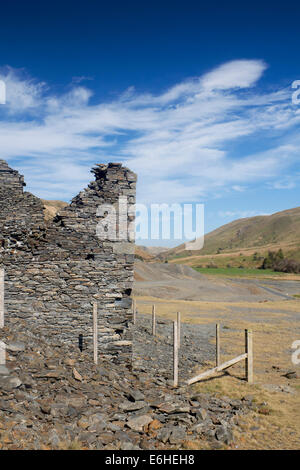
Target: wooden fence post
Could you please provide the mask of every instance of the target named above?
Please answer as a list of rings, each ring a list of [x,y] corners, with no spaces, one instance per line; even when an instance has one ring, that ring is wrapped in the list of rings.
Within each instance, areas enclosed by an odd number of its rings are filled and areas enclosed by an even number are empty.
[[[0,328],[3,328],[4,326],[4,269],[1,268],[0,271]]]
[[[177,327],[178,343],[178,349],[180,348],[181,342],[181,316],[180,312],[177,312]]]
[[[133,300],[133,323],[135,326],[136,322],[136,300]]]
[[[245,367],[246,379],[248,383],[253,383],[253,345],[252,330],[247,330],[246,328],[245,333],[245,352],[247,356],[245,360]]]
[[[94,358],[94,362],[97,366],[98,362],[98,334],[97,315],[97,302],[94,302],[93,305],[93,342]]]
[[[155,336],[156,334],[156,312],[155,305],[153,305],[152,308],[152,335]]]
[[[178,387],[178,328],[177,321],[173,321],[173,383],[174,387]]]
[[[220,364],[220,325],[218,324],[216,324],[216,366],[217,368]]]

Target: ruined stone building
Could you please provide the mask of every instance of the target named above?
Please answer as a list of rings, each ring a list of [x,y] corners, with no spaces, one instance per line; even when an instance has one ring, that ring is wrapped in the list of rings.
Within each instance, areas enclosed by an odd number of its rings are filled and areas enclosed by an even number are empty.
[[[43,204],[41,200],[30,193],[24,191],[24,178],[15,170],[11,169],[4,160],[0,160],[0,267],[5,268],[5,315],[26,318],[29,328],[31,323],[39,326],[40,333],[50,341],[78,344],[78,336],[82,333],[86,347],[91,347],[92,325],[92,303],[97,300],[99,329],[98,340],[99,353],[107,355],[114,361],[130,361],[131,351],[130,325],[131,319],[131,293],[133,282],[134,248],[134,210],[136,187],[136,175],[127,168],[118,163],[100,164],[91,170],[95,179],[50,221],[45,221]],[[117,230],[115,238],[110,232],[114,222]],[[115,209],[116,221],[109,212],[111,206]],[[128,234],[124,228],[129,223]],[[112,222],[106,224],[106,218]]]

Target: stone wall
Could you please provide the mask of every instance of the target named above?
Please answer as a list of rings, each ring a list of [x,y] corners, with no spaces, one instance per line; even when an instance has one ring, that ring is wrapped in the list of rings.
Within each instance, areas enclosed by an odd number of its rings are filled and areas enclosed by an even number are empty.
[[[134,214],[136,175],[120,164],[98,165],[91,170],[96,178],[71,201],[70,205],[59,212],[52,221],[45,222],[42,201],[29,193],[23,191],[24,182],[23,177],[9,167],[5,161],[0,161],[0,261],[5,270],[5,315],[26,318],[29,328],[31,323],[38,324],[42,335],[46,330],[49,341],[73,343],[77,348],[79,334],[83,334],[85,347],[91,347],[92,302],[97,300],[99,316],[99,353],[107,355],[117,362],[131,360],[131,339],[130,335],[131,311],[131,292],[133,284],[134,246]],[[112,229],[115,225],[117,232],[114,236]],[[115,209],[110,214],[110,208]]]

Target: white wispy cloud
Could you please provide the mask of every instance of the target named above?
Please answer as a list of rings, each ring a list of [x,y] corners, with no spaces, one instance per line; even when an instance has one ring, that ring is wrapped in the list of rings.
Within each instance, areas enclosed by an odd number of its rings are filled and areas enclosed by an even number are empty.
[[[30,189],[42,197],[67,199],[74,195],[90,180],[89,169],[93,163],[105,161],[122,161],[139,174],[138,194],[140,202],[179,202],[196,201],[224,189],[238,191],[260,181],[267,181],[271,184],[284,178],[299,159],[298,131],[300,114],[291,103],[291,90],[283,89],[263,90],[256,87],[267,66],[262,60],[237,60],[223,64],[201,76],[176,84],[159,94],[137,93],[133,86],[113,100],[97,103],[95,98],[91,101],[93,90],[82,85],[84,77],[74,81],[64,94],[53,93],[47,85],[31,78],[24,72],[7,67],[0,69],[0,78],[7,84],[7,105],[0,105],[0,157],[11,161],[24,173]],[[260,148],[254,151],[243,142],[257,137]],[[231,150],[232,145],[239,145],[235,155]]]
[[[233,60],[235,61],[228,62],[220,66],[214,70],[208,73],[202,78],[201,83],[207,89],[220,89],[222,90],[236,88],[247,88],[253,86],[261,76],[267,67],[266,62],[259,60]]]
[[[223,218],[228,218],[231,220],[233,220],[241,218],[248,218],[258,216],[263,216],[270,215],[270,213],[268,213],[261,211],[247,210],[245,211],[218,211],[218,215]]]
[[[41,105],[42,96],[46,89],[46,84],[42,82],[38,82],[31,78],[27,77],[24,70],[15,71],[12,67],[7,66],[0,68],[0,79],[4,81],[6,88],[6,104],[4,109],[7,113],[12,115],[16,114],[20,114],[26,111],[27,113],[32,111]]]

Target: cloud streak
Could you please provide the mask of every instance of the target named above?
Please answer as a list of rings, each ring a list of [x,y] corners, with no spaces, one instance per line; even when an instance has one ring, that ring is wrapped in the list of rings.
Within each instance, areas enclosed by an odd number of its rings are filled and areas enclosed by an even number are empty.
[[[57,95],[45,84],[26,76],[25,72],[8,68],[0,69],[0,78],[7,84],[7,104],[0,106],[0,139],[1,157],[13,162],[25,175],[29,188],[41,197],[56,199],[70,199],[90,180],[89,169],[93,163],[112,160],[124,162],[139,174],[138,202],[185,202],[202,200],[224,190],[238,191],[242,188],[264,181],[269,183],[288,178],[290,188],[292,184],[289,174],[299,158],[299,140],[297,131],[300,115],[292,104],[290,90],[278,89],[265,91],[257,86],[267,66],[262,60],[237,60],[223,64],[201,76],[176,84],[159,94],[139,93],[132,87],[110,102],[97,103],[92,90],[82,85],[81,80],[75,80],[67,92]],[[250,148],[254,138],[255,149]]]

